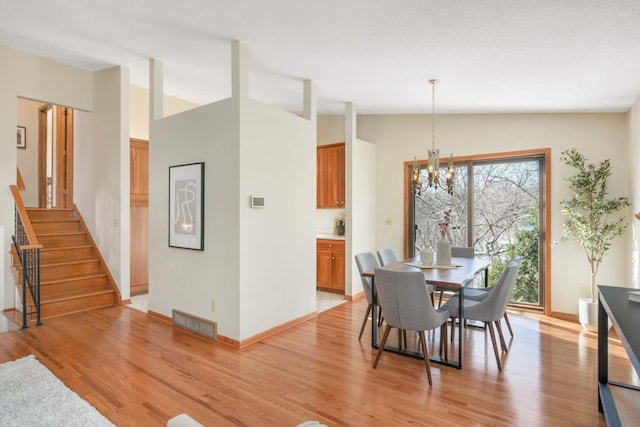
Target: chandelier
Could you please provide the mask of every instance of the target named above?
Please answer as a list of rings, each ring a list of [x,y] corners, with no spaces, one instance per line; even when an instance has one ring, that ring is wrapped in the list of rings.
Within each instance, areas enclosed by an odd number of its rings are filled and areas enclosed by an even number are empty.
[[[429,82],[432,86],[432,142],[431,149],[428,150],[428,157],[427,170],[428,174],[426,186],[436,189],[441,188],[446,189],[447,193],[453,195],[454,173],[454,166],[452,153],[449,157],[447,169],[446,182],[444,186],[440,183],[440,166],[439,149],[435,149],[435,87],[440,81],[436,79],[430,79]],[[416,158],[414,158],[411,180],[414,192],[417,196],[421,194],[423,183],[420,177],[420,167]]]

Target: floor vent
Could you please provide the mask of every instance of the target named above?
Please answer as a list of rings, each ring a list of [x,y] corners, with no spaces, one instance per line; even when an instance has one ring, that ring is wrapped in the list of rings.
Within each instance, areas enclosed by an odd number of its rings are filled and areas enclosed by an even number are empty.
[[[212,321],[179,311],[174,309],[172,312],[173,324],[178,327],[183,328],[201,335],[215,340],[217,336],[217,323]]]

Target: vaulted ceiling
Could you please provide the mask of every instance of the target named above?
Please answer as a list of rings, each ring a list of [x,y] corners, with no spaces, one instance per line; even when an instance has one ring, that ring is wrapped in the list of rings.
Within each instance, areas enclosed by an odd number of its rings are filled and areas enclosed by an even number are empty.
[[[97,70],[116,65],[128,66],[132,83],[148,88],[148,60],[153,57],[164,64],[165,93],[203,104],[230,96],[230,42],[238,39],[250,47],[250,97],[296,112],[302,109],[302,81],[309,78],[316,83],[319,113],[343,113],[345,102],[353,102],[358,113],[430,113],[432,107],[431,78],[440,79],[436,95],[436,113],[625,112],[640,94],[640,0],[335,0],[119,0],[99,1],[77,0],[0,0],[0,44],[90,70]]]

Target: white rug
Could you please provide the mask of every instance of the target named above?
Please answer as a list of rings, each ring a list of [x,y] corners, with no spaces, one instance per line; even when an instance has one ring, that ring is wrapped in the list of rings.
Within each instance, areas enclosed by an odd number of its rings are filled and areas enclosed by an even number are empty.
[[[45,426],[49,427],[60,426],[70,427],[103,426],[114,426],[92,406],[67,387],[58,378],[36,359],[34,354],[26,357],[0,365],[0,426]]]

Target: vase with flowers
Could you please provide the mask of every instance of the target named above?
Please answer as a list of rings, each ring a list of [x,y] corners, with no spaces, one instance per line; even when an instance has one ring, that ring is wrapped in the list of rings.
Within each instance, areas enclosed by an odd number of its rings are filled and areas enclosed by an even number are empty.
[[[451,265],[451,245],[447,237],[447,233],[450,221],[451,209],[449,209],[444,212],[444,221],[440,223],[440,230],[441,236],[436,245],[436,265]]]

